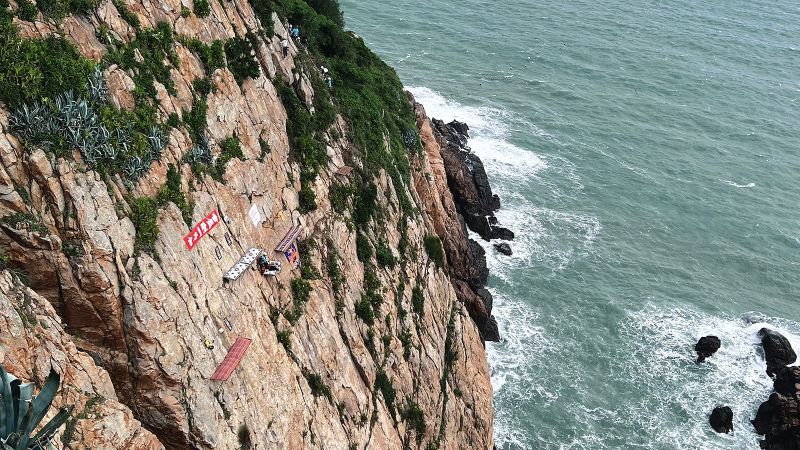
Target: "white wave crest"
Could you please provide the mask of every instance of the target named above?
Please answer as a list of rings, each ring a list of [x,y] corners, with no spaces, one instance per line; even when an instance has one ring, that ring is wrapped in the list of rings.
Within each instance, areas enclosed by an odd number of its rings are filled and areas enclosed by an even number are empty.
[[[730,186],[732,186],[738,188],[752,188],[756,186],[755,182],[751,182],[746,184],[739,184],[735,182],[728,180],[721,179],[718,181],[720,181]]]

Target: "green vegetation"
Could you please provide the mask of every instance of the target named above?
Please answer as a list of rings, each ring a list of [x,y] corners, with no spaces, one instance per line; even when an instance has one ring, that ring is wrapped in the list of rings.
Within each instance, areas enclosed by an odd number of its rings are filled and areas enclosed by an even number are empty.
[[[239,138],[236,136],[232,136],[225,139],[220,142],[221,151],[220,155],[216,158],[214,171],[212,171],[212,175],[217,181],[222,182],[223,176],[225,172],[226,166],[229,161],[235,158],[242,160],[245,158],[241,149]]]
[[[252,447],[251,435],[248,427],[245,422],[238,427],[237,435],[241,450],[250,450]]]
[[[25,229],[31,232],[35,232],[43,236],[46,236],[50,234],[49,230],[39,217],[29,213],[16,212],[10,215],[0,218],[0,223],[5,224],[14,229]]]
[[[46,423],[40,429],[39,425],[47,414],[60,384],[60,375],[51,369],[47,378],[38,395],[34,396],[34,383],[21,384],[16,378],[6,372],[0,364],[0,395],[3,400],[0,410],[0,416],[4,418],[0,423],[0,442],[4,443],[4,448],[10,448],[18,450],[39,449],[50,446],[53,437],[70,416],[73,410],[72,406],[62,408]]]
[[[396,260],[394,255],[391,250],[391,249],[385,241],[380,241],[375,249],[375,253],[378,264],[382,267],[394,268],[396,264]]]
[[[394,402],[396,398],[396,392],[390,379],[382,369],[378,369],[376,376],[375,383],[376,388],[382,393],[386,405],[390,412],[393,418],[395,415],[395,409]]]
[[[19,18],[25,21],[32,22],[35,20],[39,12],[35,4],[29,0],[20,0],[18,3],[18,14]]]
[[[357,249],[357,256],[358,260],[364,263],[368,263],[372,256],[373,252],[372,247],[370,243],[368,238],[363,234],[359,232],[357,235],[356,245]]]
[[[112,2],[122,18],[131,26],[138,31],[141,29],[141,24],[137,16],[129,10],[125,4],[122,0],[112,0]]]
[[[444,253],[441,241],[438,236],[434,235],[426,235],[424,239],[424,244],[426,252],[431,259],[440,268],[444,268]]]
[[[181,177],[177,170],[173,164],[169,164],[167,173],[166,182],[157,195],[156,201],[159,206],[162,206],[169,202],[174,203],[181,210],[183,219],[190,229],[192,226],[192,221],[193,205],[189,202],[187,202],[182,191]]]
[[[259,63],[255,56],[255,36],[248,33],[245,39],[237,37],[231,39],[226,42],[224,46],[225,53],[229,70],[233,73],[235,79],[240,86],[246,78],[250,78],[254,79],[259,77],[261,72]]]
[[[339,266],[339,256],[331,240],[327,240],[327,270],[329,278],[330,278],[334,295],[340,295],[341,289],[345,281],[344,275],[343,275]]]
[[[185,6],[181,6],[181,17],[186,18],[188,18],[191,14],[191,10],[187,7]]]
[[[192,109],[188,111],[184,111],[183,117],[183,121],[187,128],[194,142],[197,143],[201,142],[205,137],[205,133],[208,107],[206,102],[203,98],[196,99],[192,106]]]
[[[153,255],[155,250],[155,242],[159,232],[157,224],[158,212],[158,205],[156,200],[145,197],[134,198],[130,203],[131,211],[130,218],[135,228],[136,232],[134,247],[135,253],[145,252]]]
[[[225,52],[223,40],[216,40],[208,45],[196,38],[188,38],[184,36],[179,36],[178,41],[196,54],[203,64],[208,77],[211,77],[214,71],[225,66]]]
[[[194,0],[194,11],[197,16],[201,18],[207,17],[210,13],[210,6],[208,0]]]
[[[195,79],[192,85],[193,85],[195,95],[202,98],[207,96],[213,91],[215,87],[213,83],[209,77]]]
[[[321,376],[317,374],[304,372],[304,376],[306,379],[311,389],[312,393],[315,397],[324,396],[329,400],[332,401],[332,393],[330,387],[325,384],[322,380]]]
[[[166,22],[160,22],[155,28],[139,30],[135,39],[128,43],[116,41],[104,59],[105,65],[117,64],[123,69],[132,71],[134,82],[136,86],[134,93],[138,101],[148,97],[155,99],[157,94],[155,82],[162,84],[171,95],[175,95],[174,83],[171,77],[171,67],[178,65],[178,58],[175,48],[175,41],[172,27]],[[165,63],[166,58],[170,64]]]
[[[287,352],[291,353],[291,334],[292,334],[291,330],[279,330],[278,331],[276,327],[276,335],[278,342],[282,344],[284,348]]]
[[[419,285],[418,285],[413,288],[412,293],[412,306],[413,310],[416,314],[420,316],[424,314],[424,298],[422,290]]]
[[[10,11],[5,8],[0,8],[0,99],[10,110],[41,100],[53,99],[62,93],[71,90],[77,95],[85,94],[87,81],[93,70],[93,64],[81,56],[76,47],[66,39],[52,35],[45,38],[23,38],[19,36],[17,27],[13,25]]]
[[[355,312],[356,316],[360,318],[363,322],[369,326],[372,326],[374,323],[374,312],[371,304],[368,299],[364,296],[362,296],[361,300],[355,304]]]
[[[400,414],[407,424],[408,428],[415,431],[416,436],[418,446],[424,436],[426,429],[426,424],[423,412],[417,403],[410,399],[405,409]]]

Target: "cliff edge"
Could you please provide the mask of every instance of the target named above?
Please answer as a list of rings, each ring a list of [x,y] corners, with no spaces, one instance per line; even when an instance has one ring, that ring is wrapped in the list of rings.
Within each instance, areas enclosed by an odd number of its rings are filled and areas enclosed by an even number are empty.
[[[22,380],[41,380],[53,366],[64,380],[56,404],[76,404],[76,413],[54,443],[58,448],[99,449],[492,448],[492,389],[482,340],[498,336],[484,287],[488,275],[482,248],[468,239],[463,217],[448,186],[442,136],[434,137],[431,121],[405,97],[397,76],[366,48],[362,40],[341,28],[341,15],[300,1],[205,2],[51,2],[39,9],[28,1],[0,5],[0,324],[0,363]],[[265,276],[248,263],[238,277],[224,276],[252,247],[283,266],[275,276]],[[226,382],[210,379],[238,337],[251,340],[243,358]],[[286,254],[274,251],[291,230]],[[293,39],[287,21],[303,30]]]

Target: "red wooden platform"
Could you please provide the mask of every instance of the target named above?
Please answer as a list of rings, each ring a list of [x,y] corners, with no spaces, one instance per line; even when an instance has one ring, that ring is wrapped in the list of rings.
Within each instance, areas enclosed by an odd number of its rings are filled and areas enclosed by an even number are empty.
[[[237,337],[237,340],[229,350],[226,356],[210,379],[212,380],[217,381],[226,381],[239,364],[244,354],[251,342],[251,340],[247,338]]]

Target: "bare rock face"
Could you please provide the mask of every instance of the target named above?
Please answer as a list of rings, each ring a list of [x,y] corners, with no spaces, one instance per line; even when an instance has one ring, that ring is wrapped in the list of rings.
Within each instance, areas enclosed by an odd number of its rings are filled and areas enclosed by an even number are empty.
[[[772,377],[782,368],[795,362],[797,357],[788,340],[782,334],[766,328],[762,328],[758,334],[760,338],[764,349],[765,357],[767,364],[767,374]]]
[[[720,348],[721,344],[720,339],[716,336],[704,336],[699,339],[694,348],[698,356],[696,361],[698,364],[703,362],[706,358],[710,357]]]
[[[714,408],[709,417],[709,422],[713,429],[718,433],[729,433],[733,431],[733,426],[732,422],[733,418],[733,413],[730,407],[726,406],[722,407],[719,406]]]
[[[783,395],[792,395],[800,391],[800,367],[784,367],[777,372],[774,382],[774,390]]]
[[[35,381],[44,380],[52,367],[61,374],[62,384],[54,401],[50,414],[65,405],[75,405],[73,416],[55,439],[76,449],[117,448],[144,449],[163,449],[162,445],[153,434],[146,430],[127,407],[119,402],[113,385],[107,372],[96,365],[90,355],[77,349],[71,338],[64,330],[60,319],[49,302],[21,283],[19,279],[4,269],[0,274],[0,340],[0,361],[8,372],[25,381]]]
[[[162,157],[135,184],[90,170],[77,153],[60,158],[36,148],[24,148],[8,125],[8,111],[0,109],[0,218],[25,217],[20,221],[0,220],[0,252],[13,270],[26,275],[39,323],[28,330],[12,305],[2,312],[12,333],[1,335],[0,359],[15,376],[29,380],[46,374],[52,362],[65,377],[65,399],[87,413],[75,425],[72,448],[121,449],[239,449],[241,434],[249,435],[253,449],[294,448],[493,448],[492,389],[482,340],[499,337],[485,285],[488,274],[482,247],[470,241],[447,184],[447,175],[429,120],[419,121],[427,151],[413,157],[413,184],[395,187],[384,171],[374,179],[385,224],[402,222],[395,189],[403,189],[421,213],[409,218],[403,236],[418,258],[374,271],[382,286],[374,324],[368,325],[355,312],[365,293],[365,267],[356,256],[356,233],[342,211],[333,211],[329,193],[333,183],[349,183],[333,176],[352,144],[346,140],[348,125],[341,117],[327,133],[329,164],[312,183],[319,208],[305,215],[298,211],[301,169],[289,153],[287,116],[272,79],[289,80],[307,102],[314,98],[313,88],[293,60],[303,49],[292,42],[289,56],[282,58],[277,38],[268,39],[248,2],[213,2],[207,18],[181,17],[180,2],[124,2],[145,28],[168,20],[177,33],[209,43],[253,31],[262,74],[239,85],[226,67],[207,75],[216,89],[207,96],[207,133],[212,146],[235,134],[240,139],[243,158],[228,161],[222,181],[194,173],[183,157],[195,146],[185,128],[171,129]],[[132,198],[155,195],[165,184],[168,163],[177,168],[193,225],[216,209],[223,220],[189,251],[182,239],[190,230],[174,202],[160,207],[156,223],[158,232],[152,253],[135,251],[136,230],[130,216]],[[294,316],[293,283],[302,273],[286,264],[278,277],[266,278],[250,269],[236,282],[223,283],[222,275],[252,246],[271,253],[284,234],[296,223],[303,227],[302,265],[315,268],[321,276],[308,280],[309,296]],[[101,26],[117,39],[129,41],[136,35],[111,2],[103,2],[91,19],[69,20],[69,35],[86,57],[97,59],[107,51],[95,37]],[[184,45],[175,43],[180,62],[171,72],[174,93],[156,85],[157,115],[164,121],[172,112],[180,116],[192,103],[192,83],[203,75],[201,63]],[[106,73],[111,103],[123,109],[135,107],[131,72],[109,67]],[[209,380],[238,336],[252,339],[240,365],[226,382]],[[447,271],[435,266],[421,244],[428,235],[439,235],[447,252]],[[375,226],[367,234],[371,242],[384,241],[393,254],[399,254],[401,230]],[[1,304],[16,305],[18,288],[0,276]],[[335,260],[342,280],[334,290],[330,262]],[[59,31],[45,26],[25,29],[32,36]],[[276,35],[285,35],[286,29],[275,14]],[[254,225],[248,213],[254,206],[262,220]],[[415,303],[412,292],[421,292],[424,301]]]

